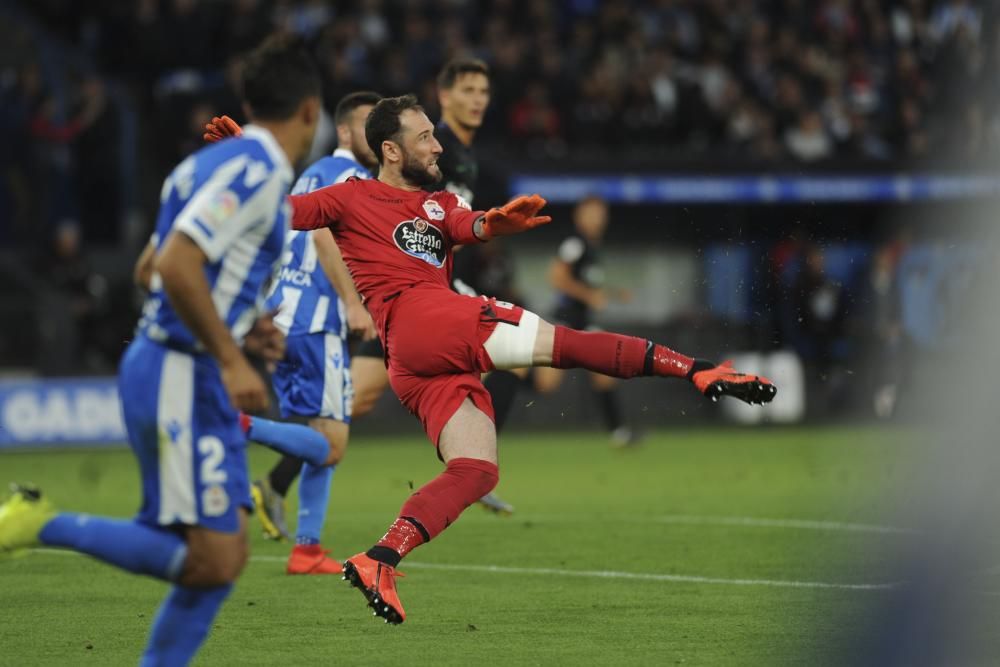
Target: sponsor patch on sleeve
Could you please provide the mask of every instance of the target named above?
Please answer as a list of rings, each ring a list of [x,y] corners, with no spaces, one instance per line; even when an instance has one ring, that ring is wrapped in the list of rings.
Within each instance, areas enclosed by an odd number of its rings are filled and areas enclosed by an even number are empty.
[[[224,190],[215,195],[208,203],[205,208],[198,217],[201,222],[210,227],[215,227],[234,215],[239,210],[239,198],[232,190]]]

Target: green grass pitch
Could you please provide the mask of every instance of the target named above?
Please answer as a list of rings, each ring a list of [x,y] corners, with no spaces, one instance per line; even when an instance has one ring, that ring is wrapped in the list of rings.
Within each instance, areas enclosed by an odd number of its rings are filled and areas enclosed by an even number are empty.
[[[265,541],[252,522],[252,559],[195,662],[202,665],[304,665],[308,664],[455,665],[643,664],[648,665],[837,664],[839,639],[865,628],[874,604],[894,591],[871,586],[896,581],[890,555],[914,537],[883,528],[885,495],[909,473],[899,457],[903,438],[887,429],[657,431],[632,451],[611,450],[604,436],[579,433],[511,434],[502,441],[500,495],[517,507],[514,517],[500,518],[474,507],[433,543],[416,550],[400,568],[408,575],[398,585],[409,618],[401,627],[388,626],[371,616],[360,594],[337,577],[289,577],[282,573],[288,546]],[[126,574],[82,556],[38,552],[0,564],[0,665],[135,665],[166,584]],[[420,437],[390,439],[358,438],[335,475],[324,544],[341,560],[369,546],[382,534],[408,493],[441,469],[430,446]],[[138,478],[127,449],[0,453],[0,479],[35,481],[64,509],[129,517],[138,505]],[[252,473],[260,475],[276,456],[256,445],[251,450]]]

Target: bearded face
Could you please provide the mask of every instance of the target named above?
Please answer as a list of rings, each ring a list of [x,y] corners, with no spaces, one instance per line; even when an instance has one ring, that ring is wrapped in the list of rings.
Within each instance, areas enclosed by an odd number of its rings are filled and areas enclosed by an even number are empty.
[[[403,164],[401,170],[401,174],[406,181],[422,188],[432,186],[440,182],[443,174],[437,164],[438,155],[432,154],[422,159],[404,149]]]

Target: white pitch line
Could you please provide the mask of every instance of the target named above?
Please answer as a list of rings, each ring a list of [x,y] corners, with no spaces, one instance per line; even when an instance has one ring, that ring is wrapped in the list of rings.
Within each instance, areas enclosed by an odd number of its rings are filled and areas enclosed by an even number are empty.
[[[780,519],[734,516],[665,515],[649,519],[658,523],[697,525],[741,526],[775,528],[805,529],[810,530],[854,532],[889,534],[920,534],[917,530],[893,526],[831,521],[792,519]]]
[[[469,572],[499,574],[559,576],[581,578],[635,580],[677,583],[793,588],[857,590],[889,590],[898,587],[899,583],[885,583],[863,584],[806,581],[704,577],[705,576],[594,570],[576,570],[549,568],[535,568],[466,564],[446,564],[406,561],[403,568],[458,572]],[[288,559],[283,556],[255,555],[250,557],[251,562],[274,563],[283,563]],[[31,550],[37,554],[77,556],[78,552],[56,549],[40,548]]]
[[[486,565],[438,564],[415,562],[406,562],[403,567],[422,569],[508,574],[548,575],[589,578],[637,580],[682,583],[697,583],[722,585],[836,589],[855,590],[883,590],[895,588],[899,584],[893,583],[860,584],[783,580],[714,578],[692,575],[682,575],[612,571],[594,571],[545,568],[529,568]]]
[[[704,526],[733,526],[740,527],[796,529],[838,532],[855,532],[880,534],[920,535],[920,530],[894,526],[832,521],[801,519],[784,519],[746,516],[698,515],[671,514],[650,516],[622,515],[596,515],[592,516],[572,515],[549,515],[545,514],[531,515],[526,513],[523,517],[527,520],[572,522],[579,521],[609,520],[622,523],[639,524],[659,523],[666,524]]]

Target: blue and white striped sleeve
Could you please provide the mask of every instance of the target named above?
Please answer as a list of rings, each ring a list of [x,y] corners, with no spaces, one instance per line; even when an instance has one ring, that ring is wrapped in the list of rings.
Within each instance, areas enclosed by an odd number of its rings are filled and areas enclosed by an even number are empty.
[[[175,228],[183,232],[199,246],[211,262],[217,262],[233,244],[250,230],[261,225],[272,226],[285,192],[285,183],[269,164],[244,153],[218,166],[175,219]]]

